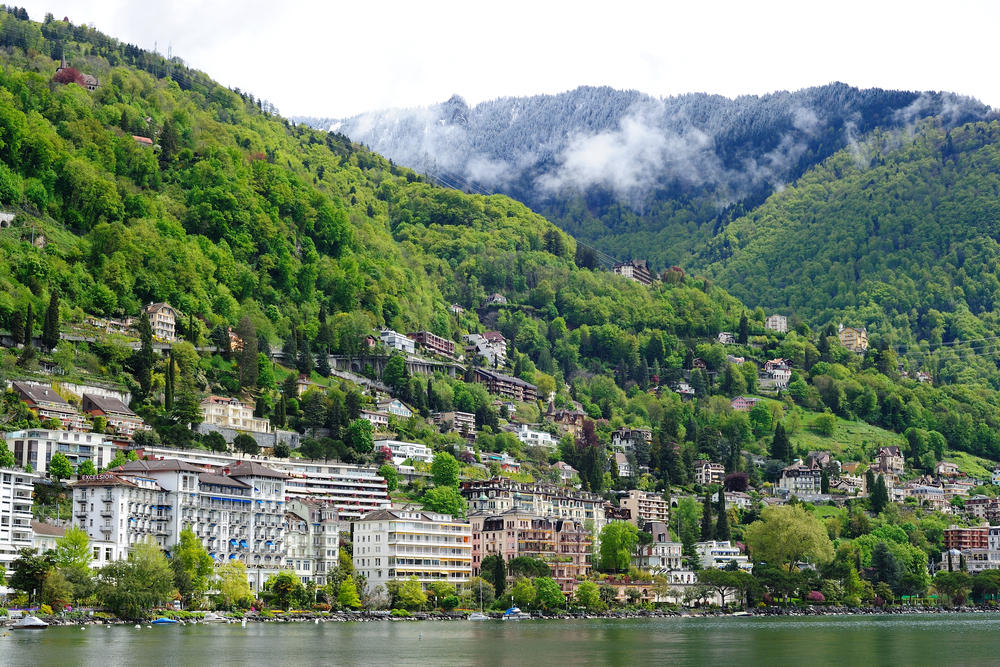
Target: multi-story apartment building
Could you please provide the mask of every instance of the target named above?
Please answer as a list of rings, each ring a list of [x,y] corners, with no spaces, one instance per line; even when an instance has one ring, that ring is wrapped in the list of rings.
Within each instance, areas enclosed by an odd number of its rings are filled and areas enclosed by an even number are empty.
[[[781,333],[786,333],[788,329],[787,322],[787,316],[775,314],[772,314],[765,319],[765,329]]]
[[[728,541],[707,541],[696,543],[695,548],[701,563],[701,568],[724,568],[733,563],[742,570],[748,571],[752,570],[752,564],[747,556],[742,553],[739,547],[733,545]]]
[[[552,449],[558,445],[558,439],[550,433],[540,430],[529,425],[520,423],[511,425],[504,428],[512,433],[523,443],[528,446],[537,446]]]
[[[615,430],[612,434],[611,443],[613,450],[625,453],[631,453],[635,451],[637,447],[647,446],[651,444],[652,438],[652,433],[650,429],[646,428],[637,428],[623,427]]]
[[[564,593],[572,593],[578,581],[587,577],[592,569],[592,537],[580,521],[541,516],[515,509],[500,514],[475,513],[470,516],[472,535],[472,573],[479,576],[483,558],[493,555],[500,555],[506,560],[521,556],[536,558],[547,563]]]
[[[390,416],[388,413],[369,411],[371,410],[360,410],[360,418],[368,421],[372,424],[373,428],[376,432],[383,432],[388,429]]]
[[[408,459],[417,462],[421,462],[430,463],[433,459],[433,451],[428,447],[421,444],[387,439],[385,440],[375,440],[374,447],[376,451],[386,446],[391,451],[394,464],[399,465]]]
[[[669,519],[669,505],[663,497],[656,493],[637,490],[629,490],[626,496],[620,499],[619,503],[621,507],[630,510],[631,520],[640,528],[650,522],[661,522],[666,523]]]
[[[400,350],[405,353],[412,354],[415,352],[415,344],[414,340],[404,335],[389,329],[380,331],[380,339],[388,348]]]
[[[648,286],[652,284],[653,275],[648,265],[646,260],[629,260],[625,262],[613,265],[613,272],[624,277],[634,280]]]
[[[663,521],[651,521],[639,524],[642,530],[653,535],[653,542],[647,545],[640,545],[637,549],[637,553],[633,560],[634,565],[640,569],[649,571],[657,574],[668,571],[680,570],[682,566],[682,543],[671,541],[667,524]]]
[[[476,434],[475,414],[457,411],[450,411],[448,412],[439,412],[432,415],[434,423],[439,426],[444,426],[450,424],[450,429],[458,432],[464,437],[470,437]]]
[[[696,483],[706,486],[713,484],[721,484],[725,476],[725,469],[723,465],[718,463],[702,460],[695,462],[695,477]]]
[[[212,395],[202,400],[200,406],[203,422],[226,428],[256,433],[271,433],[271,427],[268,419],[254,416],[252,407],[243,403],[237,399]]]
[[[575,520],[598,534],[607,522],[604,498],[595,494],[552,485],[515,482],[507,478],[499,477],[488,480],[474,480],[461,483],[460,491],[469,503],[470,512],[479,512],[492,515],[497,515],[513,509],[540,516]]]
[[[82,398],[82,409],[84,413],[92,417],[101,416],[105,418],[109,429],[118,435],[129,439],[138,430],[151,430],[141,418],[119,399],[95,394],[85,393]]]
[[[251,587],[258,591],[269,576],[284,568],[284,475],[252,461],[238,461],[213,472],[178,460],[141,460],[128,463],[108,473],[86,477],[72,484],[74,523],[85,529],[94,541],[111,545],[114,559],[125,557],[134,543],[151,537],[168,552],[179,542],[181,530],[190,525],[217,565],[229,560],[240,560],[246,564]]]
[[[13,381],[11,385],[12,390],[27,404],[30,410],[36,414],[40,420],[55,419],[59,421],[64,429],[83,431],[88,431],[91,427],[82,414],[58,394],[51,386],[27,381]]]
[[[489,331],[482,334],[470,334],[463,336],[463,340],[466,344],[466,354],[469,358],[482,357],[491,368],[502,367],[506,363],[507,353],[507,341],[499,331]]]
[[[884,446],[879,449],[873,462],[873,466],[876,472],[884,474],[898,474],[903,472],[904,468],[904,458],[899,446]]]
[[[393,398],[379,401],[376,404],[378,412],[385,413],[406,419],[412,417],[414,413],[408,406],[398,399]]]
[[[575,438],[579,438],[583,432],[583,425],[587,418],[587,414],[580,410],[555,410],[550,402],[549,407],[545,416],[556,424],[562,432],[570,434]]]
[[[8,448],[13,452],[17,466],[24,467],[30,465],[35,472],[45,475],[52,457],[57,451],[63,453],[75,468],[85,460],[91,460],[97,469],[104,467],[114,458],[116,448],[111,436],[87,432],[44,429],[26,429],[18,431],[9,432],[4,435]]]
[[[476,368],[473,377],[474,382],[483,384],[489,392],[513,400],[527,402],[537,400],[537,387],[521,379],[505,375],[488,369]]]
[[[336,510],[331,504],[314,501],[293,501],[286,504],[284,519],[286,553],[285,560],[286,567],[295,571],[303,582],[323,586],[328,583],[330,573],[335,570],[339,562],[339,537],[338,518]]]
[[[269,459],[265,461],[269,468],[286,474],[285,493],[287,500],[316,500],[329,503],[337,510],[340,521],[351,521],[377,509],[389,507],[390,503],[385,480],[379,476],[375,467],[305,459]],[[157,459],[185,461],[197,466],[219,468],[248,458],[234,455],[212,453],[204,450],[184,450],[156,447],[142,449],[139,454]]]
[[[428,331],[409,332],[408,337],[412,339],[419,345],[423,347],[426,351],[451,358],[454,357],[455,345],[453,341],[444,338],[436,335]]]
[[[152,330],[153,336],[164,341],[172,341],[176,339],[176,321],[179,314],[173,307],[166,303],[162,302],[150,304],[144,308],[144,313],[148,319]]]
[[[391,508],[375,511],[352,523],[354,551],[353,556],[356,571],[365,577],[370,587],[383,585],[392,580],[404,580],[414,576],[423,586],[441,580],[458,585],[468,581],[472,570],[470,523],[457,520],[449,515]]]
[[[822,470],[817,464],[807,465],[799,462],[782,469],[778,484],[779,488],[795,493],[819,493],[821,489]]]
[[[961,550],[970,549],[987,549],[989,546],[989,528],[985,527],[964,527],[952,526],[944,530],[944,544],[946,550],[955,549]]]
[[[838,335],[841,345],[850,350],[859,353],[865,352],[868,348],[868,336],[866,328],[845,327],[840,323],[838,331]]]
[[[40,480],[39,475],[12,468],[0,468],[0,566],[8,575],[11,563],[18,558],[20,549],[33,547],[32,513],[33,493],[33,483]]]

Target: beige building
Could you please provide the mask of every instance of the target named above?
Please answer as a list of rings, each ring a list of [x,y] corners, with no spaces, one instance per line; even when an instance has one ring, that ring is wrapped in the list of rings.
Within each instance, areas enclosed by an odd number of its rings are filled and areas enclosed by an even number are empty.
[[[669,522],[669,505],[659,494],[637,490],[630,490],[626,496],[620,500],[620,506],[630,510],[632,521],[640,528],[649,522]]]
[[[725,476],[725,469],[723,465],[718,463],[702,460],[695,462],[695,478],[697,483],[706,486],[713,484],[721,484]]]
[[[176,321],[179,314],[173,307],[164,302],[150,304],[144,308],[144,314],[148,317],[152,332],[154,337],[166,341],[172,341],[176,339]]]
[[[396,580],[404,580],[414,576],[425,586],[436,581],[444,581],[457,585],[467,582],[472,573],[471,532],[470,523],[454,519],[450,515],[392,508],[374,511],[352,523],[354,566],[359,575],[363,575],[371,588]]]
[[[787,332],[787,317],[783,315],[774,314],[769,316],[765,320],[765,329],[783,333]]]
[[[469,503],[470,511],[496,515],[514,509],[538,516],[573,519],[598,533],[607,522],[604,498],[595,494],[553,485],[516,482],[507,478],[498,477],[488,480],[475,480],[462,483],[460,490]]]
[[[868,348],[868,336],[866,328],[845,327],[841,324],[838,330],[838,337],[842,345],[848,349],[858,353],[865,352]]]
[[[253,408],[234,398],[222,397],[213,395],[201,401],[200,407],[204,423],[211,424],[232,429],[257,433],[271,433],[271,428],[268,419],[253,416]]]

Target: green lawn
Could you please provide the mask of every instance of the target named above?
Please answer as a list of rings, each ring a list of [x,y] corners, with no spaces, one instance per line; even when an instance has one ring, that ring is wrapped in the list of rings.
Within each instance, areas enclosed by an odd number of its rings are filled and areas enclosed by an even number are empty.
[[[795,413],[799,415],[800,425],[795,433],[790,434],[790,441],[796,448],[808,451],[829,451],[843,460],[860,460],[865,455],[874,454],[878,447],[895,445],[905,446],[906,442],[903,436],[860,421],[848,421],[838,417],[834,433],[829,436],[821,435],[810,426],[819,413],[814,413],[795,408]],[[785,423],[787,427],[790,418],[786,417]]]

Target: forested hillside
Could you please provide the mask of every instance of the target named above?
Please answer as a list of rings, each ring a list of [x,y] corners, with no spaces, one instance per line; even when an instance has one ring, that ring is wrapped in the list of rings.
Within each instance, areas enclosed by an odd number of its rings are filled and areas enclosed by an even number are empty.
[[[825,322],[836,318],[875,330],[892,346],[902,346],[910,357],[923,358],[926,368],[941,382],[986,380],[998,387],[997,354],[1000,243],[1000,123],[972,123],[948,130],[929,120],[912,136],[889,132],[877,132],[855,147],[835,155],[767,203],[732,224],[710,244],[704,255],[713,276],[748,303],[795,313],[807,320]]]
[[[331,127],[401,163],[454,186],[507,193],[522,201],[580,239],[620,259],[631,257],[649,259],[657,270],[673,265],[696,269],[700,246],[728,223],[813,166],[875,128],[901,128],[933,115],[949,126],[985,117],[989,111],[976,101],[948,94],[860,89],[837,83],[811,89],[729,99],[717,95],[689,94],[660,100],[635,91],[583,87],[557,95],[497,99],[469,107],[459,96],[431,108],[377,111],[341,121],[309,119],[316,127]]]

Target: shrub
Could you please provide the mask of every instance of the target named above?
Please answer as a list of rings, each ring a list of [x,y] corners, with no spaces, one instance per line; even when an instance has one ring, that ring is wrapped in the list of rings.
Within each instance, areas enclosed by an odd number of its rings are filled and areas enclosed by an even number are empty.
[[[807,596],[807,600],[811,603],[821,603],[825,602],[825,596],[819,591],[809,591],[809,593]]]
[[[46,604],[42,604],[39,609],[41,614],[49,616],[53,615],[53,611],[50,605]]]
[[[392,617],[408,618],[412,616],[407,610],[401,609],[392,609],[390,613]]]

